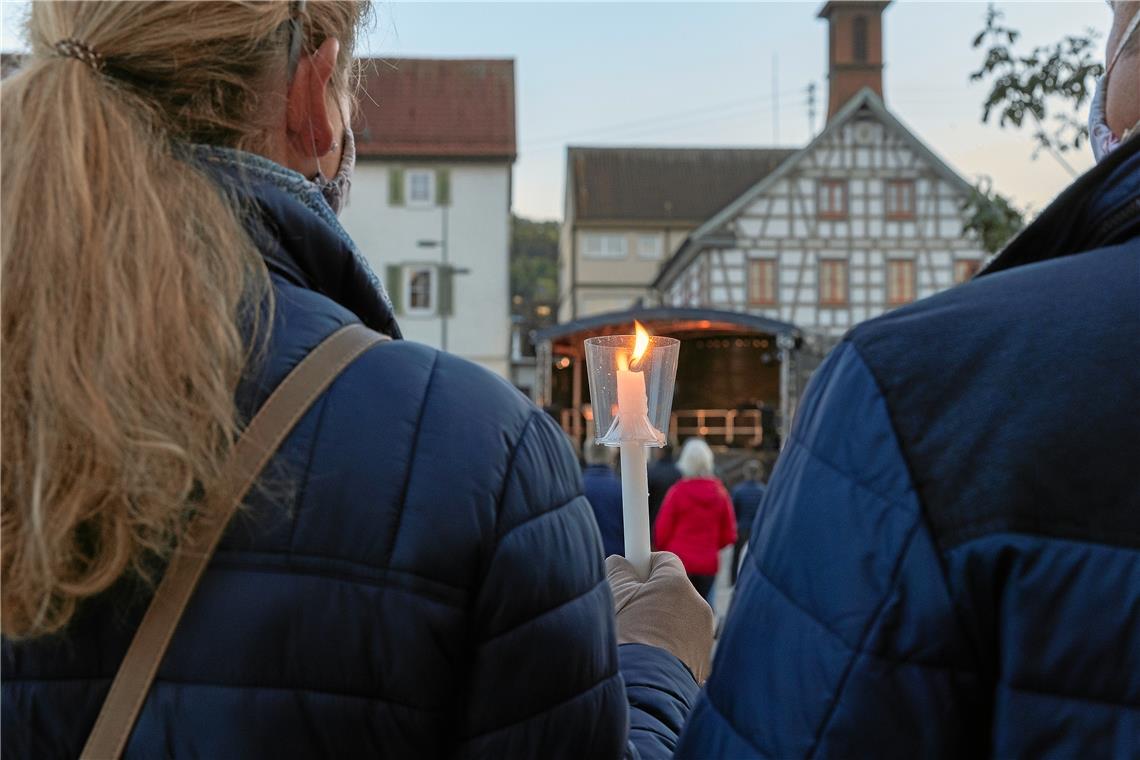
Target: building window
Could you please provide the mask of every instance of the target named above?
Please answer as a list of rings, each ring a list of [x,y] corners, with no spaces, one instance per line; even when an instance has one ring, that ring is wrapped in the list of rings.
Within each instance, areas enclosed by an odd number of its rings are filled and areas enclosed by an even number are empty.
[[[820,265],[819,277],[820,287],[820,305],[839,306],[846,305],[848,301],[848,277],[847,262],[843,260],[821,260]]]
[[[638,236],[638,246],[637,248],[638,258],[648,260],[660,260],[663,256],[663,246],[661,236],[654,234],[642,234]]]
[[[847,194],[847,182],[843,180],[820,180],[818,186],[818,196],[819,218],[824,219],[845,219],[848,213]]]
[[[434,313],[435,309],[435,267],[428,265],[412,265],[404,267],[404,296],[403,300],[406,305],[406,313],[413,315],[424,315]]]
[[[435,190],[434,185],[434,173],[427,170],[408,170],[406,174],[406,191],[407,205],[412,206],[426,207],[434,205]]]
[[[586,258],[605,259],[627,259],[627,249],[626,236],[618,234],[586,233],[583,237],[583,253]]]
[[[915,195],[915,183],[911,180],[892,180],[885,184],[886,194],[885,210],[887,219],[913,219],[915,215],[916,200]]]
[[[915,300],[915,271],[914,260],[889,260],[888,265],[888,282],[887,295],[889,304],[894,305],[909,303]]]
[[[750,305],[764,306],[776,304],[777,287],[776,282],[777,269],[776,262],[772,260],[754,260],[749,263],[748,295]]]
[[[955,282],[959,284],[969,281],[980,269],[983,262],[979,259],[960,259],[955,262]]]
[[[854,19],[853,26],[853,56],[856,63],[866,63],[868,58],[868,47],[867,43],[868,31],[868,24],[866,16],[858,16]]]

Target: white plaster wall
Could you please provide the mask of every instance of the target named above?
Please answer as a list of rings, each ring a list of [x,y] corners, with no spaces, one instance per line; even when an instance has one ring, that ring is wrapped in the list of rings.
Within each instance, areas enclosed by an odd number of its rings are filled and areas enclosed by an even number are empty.
[[[441,248],[421,248],[416,243],[422,240],[440,241],[446,224],[449,265],[471,271],[467,274],[456,274],[453,283],[454,314],[446,318],[447,350],[477,362],[506,378],[509,373],[509,242],[510,166],[505,164],[425,164],[422,168],[433,170],[445,166],[450,170],[451,203],[447,208],[394,206],[388,204],[388,163],[368,161],[357,164],[350,201],[342,217],[343,224],[383,282],[388,264],[442,263]],[[404,314],[397,317],[406,338],[442,348],[443,320],[439,315],[417,316]],[[406,170],[420,167],[405,161],[399,165]]]

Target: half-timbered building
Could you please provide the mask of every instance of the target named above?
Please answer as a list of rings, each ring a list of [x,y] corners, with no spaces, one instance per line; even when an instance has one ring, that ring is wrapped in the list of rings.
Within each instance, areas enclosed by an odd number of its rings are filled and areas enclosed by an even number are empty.
[[[741,311],[781,320],[834,340],[858,322],[966,280],[979,268],[984,254],[977,240],[963,232],[963,203],[971,194],[971,187],[886,108],[881,95],[881,2],[828,2],[819,14],[831,23],[829,120],[825,128],[806,146],[696,229],[661,269],[653,285],[663,305]]]

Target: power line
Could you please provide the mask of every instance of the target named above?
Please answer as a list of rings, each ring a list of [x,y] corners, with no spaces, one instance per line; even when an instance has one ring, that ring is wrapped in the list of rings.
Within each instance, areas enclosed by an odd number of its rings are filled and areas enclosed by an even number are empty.
[[[715,111],[732,110],[746,105],[767,107],[771,97],[763,97],[739,99],[682,111],[642,118],[635,120],[614,124],[589,127],[561,135],[538,138],[524,142],[523,146],[532,148],[541,147],[549,143],[561,143],[598,132],[622,131],[622,130],[671,121],[675,119],[693,116],[705,116]],[[785,94],[796,94],[797,90],[791,90],[781,93],[774,93],[774,95]]]
[[[656,135],[681,129],[699,126],[712,121],[724,122],[757,115],[768,111],[768,106],[755,106],[737,111],[704,116],[666,123],[647,125],[640,130],[609,138],[609,139],[630,140],[649,135]],[[524,146],[520,148],[520,154],[533,155],[563,149],[566,144],[565,141],[542,146],[528,148]]]

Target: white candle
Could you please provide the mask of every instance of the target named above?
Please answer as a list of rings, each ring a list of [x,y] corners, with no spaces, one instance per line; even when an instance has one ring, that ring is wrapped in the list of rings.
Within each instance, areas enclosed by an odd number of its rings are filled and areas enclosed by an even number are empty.
[[[628,370],[619,368],[617,374],[617,382],[618,414],[626,417],[635,419],[640,416],[647,416],[648,410],[645,377],[643,372]]]
[[[639,442],[620,444],[620,462],[623,498],[623,527],[625,556],[641,580],[648,579],[650,567],[650,535],[647,472],[647,447]]]
[[[648,507],[647,454],[645,441],[623,441],[620,445],[623,498],[623,526],[625,555],[642,581],[648,578],[650,566],[650,531]],[[648,425],[648,407],[645,373],[618,366],[617,387],[618,414],[623,429],[627,435],[632,431],[639,430],[641,421]],[[643,354],[647,346],[646,340],[646,346],[642,346],[638,358]]]

